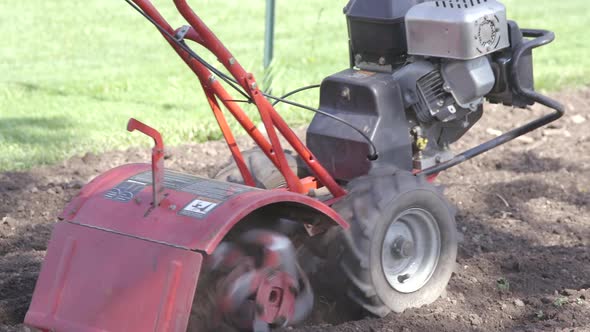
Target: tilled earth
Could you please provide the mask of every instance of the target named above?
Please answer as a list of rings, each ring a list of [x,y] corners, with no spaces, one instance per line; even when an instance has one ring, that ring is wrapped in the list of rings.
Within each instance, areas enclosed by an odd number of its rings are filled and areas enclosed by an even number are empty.
[[[568,112],[562,120],[446,172],[436,181],[446,186],[446,194],[459,209],[457,221],[464,238],[459,250],[457,270],[451,280],[447,294],[430,306],[390,315],[382,319],[368,318],[353,320],[345,315],[334,314],[335,304],[321,301],[309,324],[298,331],[455,331],[474,330],[489,331],[504,330],[527,331],[590,331],[590,114],[586,113],[590,103],[590,88],[553,94],[565,104]],[[52,227],[60,210],[81,187],[96,175],[120,164],[149,160],[149,149],[133,149],[97,155],[90,154],[65,161],[61,164],[33,169],[25,172],[0,173],[0,331],[17,331],[26,330],[21,323],[26,312],[45,251]],[[228,157],[226,146],[221,142],[207,142],[168,149],[166,162],[169,168],[204,176],[213,176]],[[542,114],[546,110],[536,106],[529,110],[490,106],[480,123],[454,147],[459,151]]]

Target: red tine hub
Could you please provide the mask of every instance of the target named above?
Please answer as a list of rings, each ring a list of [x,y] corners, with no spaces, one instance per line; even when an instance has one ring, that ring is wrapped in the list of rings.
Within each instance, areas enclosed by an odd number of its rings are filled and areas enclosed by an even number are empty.
[[[220,246],[220,250],[211,256],[209,266],[215,271],[219,272],[225,269],[232,269],[219,283],[217,291],[217,307],[226,321],[239,328],[245,329],[266,330],[271,326],[284,326],[297,322],[311,311],[313,304],[313,294],[306,277],[299,267],[295,258],[295,251],[289,239],[281,234],[263,230],[253,230],[241,235],[239,244],[225,243]],[[246,255],[246,252],[254,252],[262,254],[256,257]]]

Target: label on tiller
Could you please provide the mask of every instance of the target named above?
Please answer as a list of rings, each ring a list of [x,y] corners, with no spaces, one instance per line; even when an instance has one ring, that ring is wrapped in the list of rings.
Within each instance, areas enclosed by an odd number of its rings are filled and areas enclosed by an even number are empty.
[[[197,218],[200,219],[205,217],[219,205],[219,202],[212,202],[201,199],[196,199],[192,201],[179,212],[180,215]]]
[[[105,198],[119,202],[126,203],[130,201],[140,192],[146,187],[145,183],[132,180],[128,180],[121,183],[107,192],[104,196]]]
[[[166,170],[164,178],[164,187],[168,189],[188,193],[195,195],[195,199],[178,212],[178,214],[194,218],[201,219],[205,217],[212,211],[231,197],[249,191],[259,190],[259,189],[243,185],[202,178],[172,171]],[[148,171],[136,175],[126,180],[107,192],[104,196],[105,198],[125,203],[130,201],[147,186],[152,184],[152,172]]]

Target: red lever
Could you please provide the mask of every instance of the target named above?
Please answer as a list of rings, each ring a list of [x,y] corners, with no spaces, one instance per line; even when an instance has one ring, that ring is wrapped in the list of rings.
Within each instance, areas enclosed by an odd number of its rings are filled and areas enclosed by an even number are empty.
[[[127,126],[127,130],[130,132],[137,130],[153,139],[156,144],[152,150],[152,175],[153,197],[153,206],[156,207],[161,203],[164,198],[164,144],[160,133],[155,129],[131,117]]]
[[[127,130],[130,132],[137,130],[150,137],[154,139],[155,143],[155,148],[162,150],[164,150],[164,146],[162,138],[160,133],[155,129],[133,118],[128,121]]]

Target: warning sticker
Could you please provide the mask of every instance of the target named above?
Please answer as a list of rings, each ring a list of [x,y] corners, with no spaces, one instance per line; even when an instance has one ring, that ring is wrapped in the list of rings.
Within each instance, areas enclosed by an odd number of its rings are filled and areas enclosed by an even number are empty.
[[[197,177],[186,174],[165,170],[164,183],[164,187],[168,189],[178,190],[189,185],[198,181],[202,181],[202,179]],[[133,180],[150,184],[152,183],[152,171],[146,171],[148,172],[141,173],[131,178]]]
[[[164,188],[190,193],[197,196],[204,197],[214,200],[226,200],[231,197],[238,194],[249,191],[259,190],[259,189],[243,185],[202,178],[190,175],[167,170],[165,170],[164,183]],[[151,171],[146,171],[148,172],[141,173],[128,180],[135,181],[150,185],[152,181]]]
[[[180,215],[197,218],[201,219],[205,217],[218,206],[220,202],[214,202],[203,200],[202,198],[196,199],[192,201],[179,212]]]
[[[178,212],[178,214],[195,218],[202,219],[217,207],[234,196],[247,192],[260,190],[260,189],[238,184],[202,178],[169,170],[165,170],[163,185],[167,189],[192,194],[194,198],[187,206]],[[152,186],[152,171],[147,171],[133,176],[126,180],[107,192],[104,196],[104,198],[120,202],[129,202],[147,186]]]
[[[132,180],[128,180],[119,184],[114,188],[105,193],[104,197],[111,200],[125,203],[130,201],[140,192],[145,188],[146,184],[142,182]]]
[[[209,180],[200,180],[202,181],[195,182],[181,189],[181,191],[189,193],[203,197],[203,196],[214,200],[226,200],[235,195],[248,191],[252,191],[251,188],[239,185],[217,181]]]

